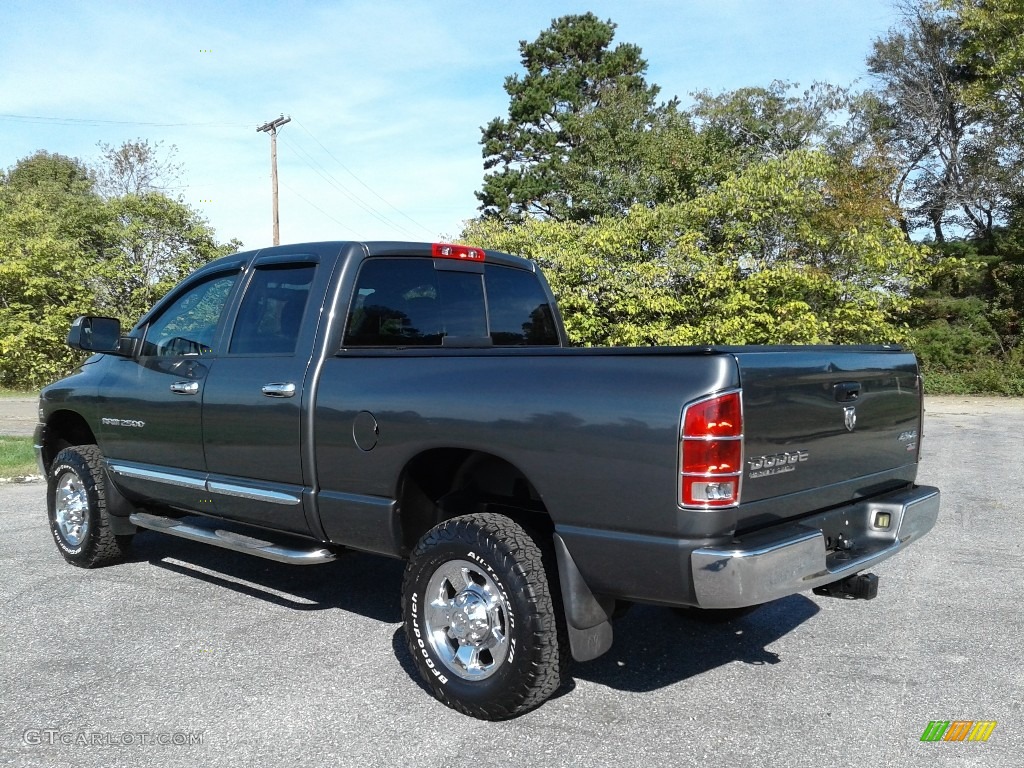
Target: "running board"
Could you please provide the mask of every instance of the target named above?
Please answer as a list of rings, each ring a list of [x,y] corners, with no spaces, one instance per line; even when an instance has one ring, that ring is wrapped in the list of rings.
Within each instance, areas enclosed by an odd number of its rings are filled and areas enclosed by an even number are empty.
[[[323,547],[304,549],[286,546],[225,530],[213,530],[192,525],[176,519],[140,512],[129,515],[129,520],[136,526],[208,544],[235,551],[289,564],[306,565],[320,564],[333,561],[337,558],[334,553]]]

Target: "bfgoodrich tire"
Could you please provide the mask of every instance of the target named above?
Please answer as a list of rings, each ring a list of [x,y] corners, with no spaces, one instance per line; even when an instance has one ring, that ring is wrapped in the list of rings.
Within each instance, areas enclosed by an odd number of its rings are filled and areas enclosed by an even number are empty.
[[[47,499],[50,529],[58,549],[66,561],[79,567],[90,568],[111,564],[123,558],[130,544],[131,536],[117,536],[111,531],[107,507],[107,480],[102,461],[102,454],[94,444],[65,448],[55,458],[49,471]]]
[[[408,646],[418,670],[436,697],[448,706],[467,715],[488,720],[513,718],[540,705],[559,688],[569,658],[563,620],[556,603],[540,546],[520,525],[498,514],[474,514],[447,520],[429,531],[418,544],[408,564],[403,585],[403,610]]]

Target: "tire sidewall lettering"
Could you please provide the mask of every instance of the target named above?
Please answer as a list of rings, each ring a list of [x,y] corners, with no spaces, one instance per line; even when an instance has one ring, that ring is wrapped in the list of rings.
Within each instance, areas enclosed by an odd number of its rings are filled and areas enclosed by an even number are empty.
[[[507,613],[509,622],[509,635],[513,638],[510,647],[510,654],[507,661],[511,663],[514,652],[514,648],[515,614],[513,608],[513,603],[503,582],[499,577],[488,561],[473,551],[467,552],[467,557],[478,563],[486,570],[490,577],[499,588],[502,601]]]
[[[437,680],[442,684],[447,684],[449,680],[437,667],[429,654],[419,626],[418,599],[418,593],[414,590],[411,597],[411,622],[414,635],[416,639],[416,643],[427,667]]]
[[[449,518],[425,532],[412,552],[403,582],[406,646],[421,677],[439,701],[467,715],[487,720],[503,720],[534,708],[551,696],[561,682],[566,662],[564,636],[550,596],[550,575],[541,557],[545,540],[516,521],[498,513],[480,512]],[[462,672],[466,659],[455,642],[475,648],[476,639],[467,629],[483,618],[481,614],[474,618],[468,602],[454,600],[463,589],[471,592],[486,588],[490,631],[502,630],[505,640],[497,667],[488,659],[482,663],[483,676]],[[519,653],[518,633],[524,633],[523,653]]]
[[[429,568],[424,568],[420,575],[424,576],[433,569],[452,559],[460,559],[464,557],[481,566],[499,589],[509,626],[509,654],[495,676],[507,675],[515,660],[516,653],[515,624],[515,614],[512,601],[505,584],[488,561],[474,551],[469,551],[464,555],[460,554],[455,557],[444,557],[432,562]],[[440,671],[445,665],[436,662],[430,654],[428,645],[425,641],[419,622],[419,597],[418,590],[423,587],[418,585],[411,597],[411,623],[416,646],[423,658],[425,665],[437,680],[446,686],[450,679]],[[486,685],[484,681],[475,683],[463,681],[463,683],[475,686]]]

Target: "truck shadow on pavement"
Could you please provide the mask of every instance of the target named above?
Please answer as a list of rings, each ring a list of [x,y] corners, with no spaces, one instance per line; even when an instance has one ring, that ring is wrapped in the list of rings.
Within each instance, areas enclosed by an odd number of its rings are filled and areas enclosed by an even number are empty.
[[[576,680],[587,680],[619,691],[642,692],[663,688],[735,661],[751,665],[776,664],[782,660],[767,647],[818,613],[820,608],[804,595],[795,595],[768,604],[747,616],[718,625],[662,607],[637,605],[614,623],[615,642],[609,652],[594,661],[571,663],[567,682],[555,696],[571,693]],[[130,562],[141,562],[293,610],[304,611],[339,609],[389,624],[401,623],[400,594],[404,562],[355,552],[344,553],[334,563],[302,567],[264,560],[195,542],[145,533],[135,537]],[[393,635],[392,650],[399,663],[424,690],[408,650],[404,630],[399,625]]]
[[[286,608],[301,611],[340,609],[386,623],[401,622],[400,593],[404,562],[397,560],[352,552],[343,553],[335,562],[320,565],[298,566],[280,563],[199,543],[157,534],[136,535],[129,562],[147,561],[150,565],[187,576]]]
[[[802,595],[793,595],[765,605],[748,615],[725,623],[709,623],[705,620],[683,615],[668,608],[636,605],[623,617],[614,623],[615,640],[609,652],[593,661],[573,664],[569,670],[574,678],[591,681],[618,690],[636,692],[655,690],[687,679],[732,662],[759,665],[780,663],[782,659],[769,649],[770,645],[818,613],[820,609],[813,601]]]
[[[724,624],[714,624],[680,615],[672,609],[652,606],[636,606],[623,618],[615,622],[615,638],[613,646],[604,656],[590,662],[572,662],[565,682],[553,698],[572,693],[577,680],[585,680],[617,690],[632,692],[647,692],[666,687],[732,662],[756,665],[781,663],[781,658],[767,647],[819,612],[817,605],[805,596],[794,595],[766,605],[747,616]],[[392,645],[396,658],[413,680],[426,692],[430,690],[420,678],[408,650],[404,630],[399,627],[393,635]]]

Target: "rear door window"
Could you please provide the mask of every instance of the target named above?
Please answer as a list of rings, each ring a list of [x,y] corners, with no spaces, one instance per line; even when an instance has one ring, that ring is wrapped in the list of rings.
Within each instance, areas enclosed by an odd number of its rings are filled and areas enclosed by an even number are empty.
[[[256,269],[248,286],[240,307],[229,347],[230,354],[294,354],[316,267],[314,264],[301,263],[297,264],[269,264]]]

